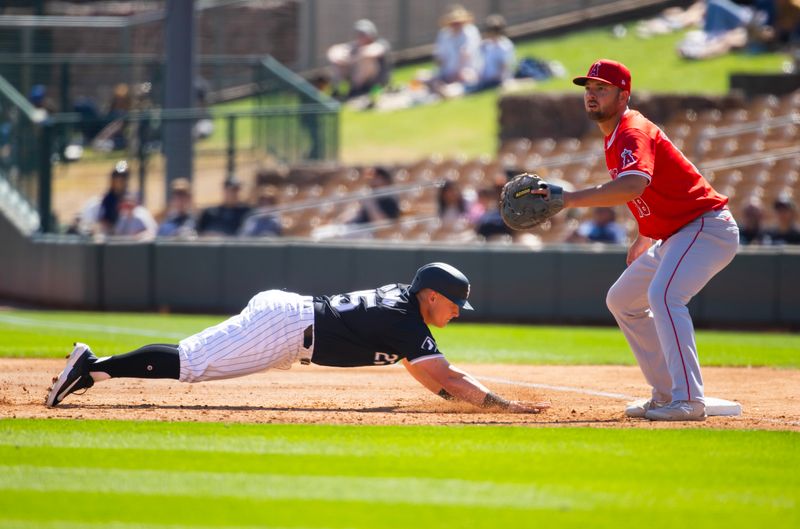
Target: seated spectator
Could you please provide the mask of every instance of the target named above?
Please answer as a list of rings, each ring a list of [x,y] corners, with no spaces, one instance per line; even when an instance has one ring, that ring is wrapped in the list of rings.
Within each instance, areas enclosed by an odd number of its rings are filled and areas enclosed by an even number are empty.
[[[499,209],[499,205],[500,193],[502,188],[498,186],[481,188],[478,193],[478,201],[483,207],[483,212],[476,221],[475,226],[475,230],[477,234],[487,240],[495,239],[513,235],[513,230],[506,225],[501,216]]]
[[[192,210],[192,200],[191,185],[188,179],[184,178],[178,178],[171,183],[169,207],[166,217],[159,227],[157,235],[160,237],[168,237],[191,238],[197,235],[195,228],[195,221]]]
[[[800,244],[800,227],[797,223],[797,205],[787,196],[781,196],[774,203],[774,210],[777,217],[777,221],[775,226],[767,230],[767,237],[772,245],[795,244]]]
[[[466,220],[468,209],[468,203],[458,184],[449,180],[439,189],[438,200],[438,214],[443,226],[447,228],[455,228],[462,220]]]
[[[772,25],[775,29],[777,42],[791,44],[797,46],[800,41],[800,3],[796,0],[776,0],[776,6],[775,17]]]
[[[568,242],[579,243],[596,242],[614,244],[624,244],[626,240],[626,232],[623,226],[616,222],[616,213],[614,209],[610,207],[595,207],[592,211],[592,216],[591,220],[581,223],[575,231],[567,239]]]
[[[490,15],[486,20],[485,36],[480,46],[481,66],[478,75],[477,83],[466,86],[468,92],[476,92],[501,86],[504,82],[512,77],[514,73],[515,53],[515,47],[511,40],[505,36],[506,20],[500,15]]]
[[[123,160],[116,163],[110,175],[110,184],[109,189],[101,201],[98,213],[97,222],[99,223],[98,230],[101,234],[110,234],[116,224],[119,214],[119,208],[121,200],[128,190],[130,175],[129,164]]]
[[[329,48],[327,56],[332,66],[332,84],[334,97],[339,97],[341,93],[341,83],[346,82],[349,87],[346,98],[351,98],[367,94],[375,87],[380,87],[388,84],[390,73],[390,66],[388,54],[390,49],[389,42],[379,36],[374,23],[366,19],[357,20],[354,26],[355,37],[353,41],[334,45]]]
[[[66,228],[65,233],[73,235],[79,235],[84,237],[88,237],[97,235],[101,235],[98,230],[98,220],[102,197],[98,196],[93,196],[88,199],[85,202],[74,216],[72,221]]]
[[[370,197],[362,201],[360,210],[355,217],[349,222],[357,224],[370,223],[389,219],[394,220],[400,218],[400,209],[396,197],[392,196],[383,196],[379,197]],[[366,176],[373,193],[391,185],[392,183],[392,175],[388,170],[382,167],[374,167],[366,170]]]
[[[129,86],[124,83],[118,83],[114,88],[112,97],[108,111],[105,117],[105,125],[93,140],[93,147],[98,150],[106,152],[114,150],[121,150],[127,148],[127,124],[125,119],[131,111],[133,100]]]
[[[233,176],[224,181],[223,190],[224,196],[222,205],[205,209],[200,216],[197,227],[198,234],[205,236],[210,235],[237,235],[242,225],[244,218],[250,213],[251,208],[240,201],[241,182]]]
[[[759,245],[767,243],[766,236],[763,225],[763,211],[759,202],[750,202],[743,210],[741,219],[736,218],[739,222],[740,245]]]
[[[34,107],[43,111],[49,114],[56,112],[56,107],[54,103],[47,93],[47,86],[40,84],[36,84],[31,89],[29,96],[29,100]]]
[[[274,209],[278,202],[277,197],[277,189],[273,186],[264,186],[259,193],[256,209],[246,218],[240,231],[240,235],[250,237],[280,236],[282,233],[282,228],[279,218],[270,210]]]
[[[152,240],[156,235],[158,228],[156,221],[147,209],[143,206],[139,204],[138,196],[132,192],[127,192],[122,198],[119,204],[119,214],[111,234],[115,236],[121,236],[132,237],[142,241]]]
[[[476,84],[480,68],[480,53],[481,37],[477,28],[473,23],[473,15],[462,6],[455,4],[440,19],[441,28],[437,35],[434,47],[434,59],[438,68],[433,79],[434,85],[457,83],[461,85]]]
[[[773,32],[771,24],[775,23],[774,16],[777,0],[756,0],[747,5],[728,0],[707,0],[701,30],[689,31],[683,41],[678,44],[678,54],[687,59],[705,59],[715,57],[746,46],[756,49],[763,47],[763,42],[770,39]]]

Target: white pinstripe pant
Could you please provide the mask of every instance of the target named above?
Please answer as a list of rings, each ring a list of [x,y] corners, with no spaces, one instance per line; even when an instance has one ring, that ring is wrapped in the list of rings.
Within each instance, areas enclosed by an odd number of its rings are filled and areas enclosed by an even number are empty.
[[[179,342],[180,370],[180,382],[196,382],[237,377],[269,369],[287,369],[302,357],[310,357],[314,347],[306,350],[303,346],[305,329],[315,321],[312,297],[276,290],[269,290],[256,294],[240,314]]]
[[[727,209],[709,212],[689,223],[668,239],[654,244],[628,267],[608,292],[607,305],[617,321],[631,348],[647,381],[652,387],[652,398],[659,401],[690,400],[704,402],[704,391],[693,325],[687,304],[707,283],[710,279],[731,262],[738,248],[738,226]]]

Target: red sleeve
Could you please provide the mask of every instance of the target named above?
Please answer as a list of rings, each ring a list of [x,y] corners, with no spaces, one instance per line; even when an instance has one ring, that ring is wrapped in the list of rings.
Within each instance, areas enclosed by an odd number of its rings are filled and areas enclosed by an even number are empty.
[[[617,138],[619,157],[618,173],[617,177],[622,176],[627,173],[639,174],[645,177],[650,181],[653,175],[655,155],[655,141],[641,131],[634,129],[627,129]]]

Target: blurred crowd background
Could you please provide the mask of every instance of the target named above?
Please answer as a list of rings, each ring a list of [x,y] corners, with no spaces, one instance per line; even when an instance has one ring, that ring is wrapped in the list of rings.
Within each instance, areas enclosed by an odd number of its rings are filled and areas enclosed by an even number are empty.
[[[381,239],[424,243],[555,244],[626,244],[635,226],[623,207],[570,211],[529,232],[511,232],[501,221],[497,206],[501,185],[518,172],[535,172],[568,188],[607,180],[600,144],[582,114],[580,90],[566,89],[568,79],[607,51],[579,44],[556,45],[562,37],[617,39],[631,49],[650,41],[666,43],[648,65],[630,64],[634,80],[687,75],[667,70],[685,65],[711,77],[743,69],[726,93],[698,90],[677,94],[651,85],[634,93],[633,105],[651,105],[660,124],[719,191],[728,195],[746,245],[800,244],[797,210],[800,168],[800,1],[784,0],[671,2],[478,0],[460,3],[406,0],[194,1],[194,61],[190,109],[176,109],[165,106],[167,2],[162,1],[4,2],[0,10],[0,168],[5,214],[20,216],[32,229],[98,240],[117,238],[129,240],[231,238]],[[168,174],[165,159],[172,122],[190,123],[193,159],[183,174]],[[449,135],[487,135],[494,147],[483,152],[439,152]],[[392,149],[408,138],[430,144],[412,152]],[[759,56],[771,61],[772,71],[746,73]],[[342,156],[352,139],[368,154]],[[369,137],[389,137],[389,143],[369,148]],[[530,42],[551,51],[546,56],[531,54]]]

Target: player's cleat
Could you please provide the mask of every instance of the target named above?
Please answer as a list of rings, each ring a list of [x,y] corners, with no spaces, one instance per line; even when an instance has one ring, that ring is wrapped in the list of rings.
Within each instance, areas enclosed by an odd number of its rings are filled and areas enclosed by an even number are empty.
[[[651,399],[643,399],[627,404],[625,411],[625,416],[632,418],[644,418],[647,411],[661,408],[669,404],[668,402],[655,401]]]
[[[674,401],[668,405],[661,408],[649,410],[645,414],[645,418],[655,421],[704,421],[706,418],[705,404],[695,401]]]
[[[97,359],[87,345],[82,343],[75,343],[73,351],[68,357],[67,365],[58,377],[54,377],[54,382],[49,391],[45,404],[49,407],[57,406],[66,396],[76,391],[83,389],[87,389],[93,386],[94,382],[89,372],[89,366]]]

